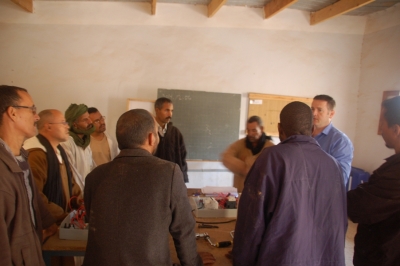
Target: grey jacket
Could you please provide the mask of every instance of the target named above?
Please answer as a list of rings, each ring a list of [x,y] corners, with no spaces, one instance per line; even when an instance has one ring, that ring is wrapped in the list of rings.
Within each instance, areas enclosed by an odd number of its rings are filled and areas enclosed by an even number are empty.
[[[123,150],[113,161],[97,167],[86,178],[84,198],[90,226],[84,265],[172,265],[169,246],[169,233],[172,236],[181,265],[203,265],[196,251],[196,244],[194,228],[195,223],[188,200],[181,170],[178,165],[155,157],[145,150],[140,149]]]

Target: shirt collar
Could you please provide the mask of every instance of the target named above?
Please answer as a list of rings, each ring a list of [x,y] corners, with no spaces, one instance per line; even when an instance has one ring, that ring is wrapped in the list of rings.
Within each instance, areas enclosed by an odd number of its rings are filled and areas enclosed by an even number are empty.
[[[167,130],[167,127],[168,123],[166,123],[164,127],[164,128],[159,125],[158,126],[158,132],[162,137],[166,134]]]
[[[317,135],[317,136],[321,134],[328,135],[333,126],[332,122],[330,122],[329,125],[324,128],[322,132]]]

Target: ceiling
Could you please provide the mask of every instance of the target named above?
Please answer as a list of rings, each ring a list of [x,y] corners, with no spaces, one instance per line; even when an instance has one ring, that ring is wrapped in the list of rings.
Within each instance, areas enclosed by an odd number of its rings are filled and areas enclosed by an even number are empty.
[[[173,3],[193,5],[202,5],[207,6],[208,17],[214,16],[224,5],[231,6],[244,6],[254,8],[262,8],[264,11],[264,18],[268,19],[286,8],[295,9],[310,12],[310,25],[314,25],[343,14],[355,16],[364,16],[376,12],[384,10],[392,6],[400,3],[400,0],[98,0],[96,1],[113,2],[140,2],[149,3],[151,15],[156,15],[156,9],[157,3]],[[70,0],[10,0],[30,12],[34,11],[34,1],[72,1]],[[92,1],[90,0],[71,0],[74,1]]]
[[[384,10],[396,4],[400,3],[400,0],[375,0],[375,1],[348,12],[347,11],[346,15],[360,16],[364,16],[375,12]],[[298,0],[298,1],[286,8],[294,9],[311,12],[315,12],[335,3],[339,0]],[[273,1],[271,0],[226,0],[224,5],[231,6],[245,6],[249,7],[258,8],[264,7],[268,3]],[[202,5],[206,6],[210,4],[211,0],[157,0],[158,3],[177,3],[181,4]],[[96,1],[117,2],[147,2],[151,3],[152,0],[98,0]],[[48,0],[51,1],[72,1],[70,0]],[[75,1],[89,1],[87,0],[72,0]],[[37,1],[48,1],[46,0],[34,0]],[[357,2],[356,0],[352,1]]]

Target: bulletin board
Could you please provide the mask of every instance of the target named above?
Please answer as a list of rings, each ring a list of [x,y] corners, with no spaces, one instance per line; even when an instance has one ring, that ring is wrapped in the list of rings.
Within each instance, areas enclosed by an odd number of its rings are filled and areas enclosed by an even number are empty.
[[[249,93],[248,114],[248,118],[255,115],[261,117],[264,123],[264,131],[267,135],[272,136],[279,136],[277,126],[280,121],[280,113],[284,106],[291,102],[295,101],[299,101],[311,106],[313,98],[296,97],[292,96],[286,96],[267,94]]]
[[[154,105],[155,101],[153,100],[149,100],[139,99],[129,98],[127,101],[127,110],[136,109],[144,109],[148,111],[153,115],[155,115],[154,112]]]

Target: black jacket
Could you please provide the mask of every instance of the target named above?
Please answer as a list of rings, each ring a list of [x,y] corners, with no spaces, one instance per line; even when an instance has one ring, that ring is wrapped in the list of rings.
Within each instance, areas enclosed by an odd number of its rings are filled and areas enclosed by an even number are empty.
[[[373,172],[368,182],[360,185],[354,190],[347,192],[348,206],[348,216],[354,222],[359,223],[355,240],[354,265],[371,266],[381,266],[388,265],[393,266],[400,265],[400,154],[396,154],[386,159],[386,162]]]
[[[167,124],[167,131],[164,135],[164,138],[159,135],[160,139],[160,142],[157,149],[155,156],[159,157],[159,158],[173,162],[179,165],[183,173],[184,181],[185,183],[189,182],[188,178],[186,156],[187,154],[183,137],[179,129],[173,126],[172,122]]]

